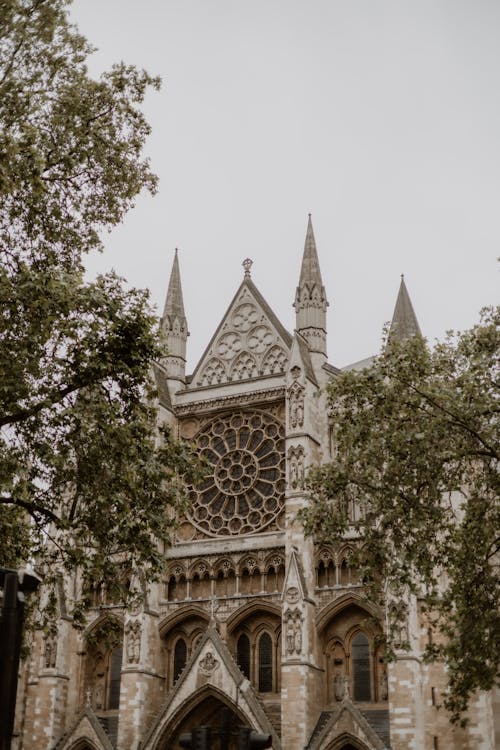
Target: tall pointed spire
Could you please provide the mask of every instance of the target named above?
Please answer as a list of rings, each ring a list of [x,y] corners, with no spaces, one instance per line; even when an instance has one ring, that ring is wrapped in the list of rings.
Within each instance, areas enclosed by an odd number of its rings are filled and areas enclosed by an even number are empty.
[[[186,342],[189,335],[184,308],[177,248],[176,247],[163,314],[161,320],[161,328],[166,336],[168,351],[168,355],[164,358],[163,363],[169,378],[184,380],[185,376],[186,348]]]
[[[421,331],[408,293],[404,279],[404,275],[402,273],[400,286],[395,306],[389,333],[389,339],[402,341],[415,335],[421,335]]]
[[[326,310],[328,303],[322,280],[314,233],[310,213],[309,215],[299,282],[296,291],[294,306],[296,311],[296,328],[307,341],[311,352],[318,352],[326,357]]]
[[[176,248],[171,272],[165,304],[163,316],[176,316],[185,319],[185,315],[184,308],[179,266],[178,255],[178,249]]]

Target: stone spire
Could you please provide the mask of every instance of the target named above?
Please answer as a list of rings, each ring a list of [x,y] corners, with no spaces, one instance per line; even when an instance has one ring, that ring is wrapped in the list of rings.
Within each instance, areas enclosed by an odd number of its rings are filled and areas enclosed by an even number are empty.
[[[294,306],[296,311],[296,328],[307,341],[310,351],[319,353],[326,356],[326,309],[328,305],[325,289],[323,285],[316,246],[311,218],[311,214],[309,214],[305,243],[299,282],[296,291]]]
[[[184,309],[178,257],[178,252],[176,248],[170,277],[163,315],[161,319],[161,328],[167,339],[168,355],[161,361],[167,372],[168,378],[184,380],[185,376],[186,348],[186,342],[189,335]]]
[[[402,273],[400,286],[389,331],[389,339],[400,341],[407,339],[415,335],[421,335],[421,331],[404,281],[404,276]]]

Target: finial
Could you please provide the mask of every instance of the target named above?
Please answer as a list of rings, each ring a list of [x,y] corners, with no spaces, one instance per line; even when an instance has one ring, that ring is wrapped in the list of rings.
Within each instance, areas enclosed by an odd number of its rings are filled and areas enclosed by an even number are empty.
[[[400,277],[401,275],[401,280],[404,280],[404,273],[401,273]]]
[[[91,697],[92,693],[90,688],[88,688],[86,692],[86,701],[85,705],[87,706],[91,706]]]
[[[250,273],[253,262],[250,258],[246,258],[243,262],[242,265],[244,269],[244,275],[247,279],[248,278],[250,277],[251,273]]]

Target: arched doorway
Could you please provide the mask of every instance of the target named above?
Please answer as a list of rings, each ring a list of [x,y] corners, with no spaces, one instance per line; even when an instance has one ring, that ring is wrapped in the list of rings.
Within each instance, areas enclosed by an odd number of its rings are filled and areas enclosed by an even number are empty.
[[[238,750],[238,727],[249,726],[244,716],[214,694],[208,694],[197,703],[188,708],[181,719],[163,733],[162,741],[157,746],[159,750],[180,750],[179,739],[180,735],[189,732],[194,728],[200,726],[209,726],[212,730],[212,741],[211,746],[212,750],[219,750],[220,743],[219,732],[222,727],[227,726],[231,732],[229,740],[228,750]]]

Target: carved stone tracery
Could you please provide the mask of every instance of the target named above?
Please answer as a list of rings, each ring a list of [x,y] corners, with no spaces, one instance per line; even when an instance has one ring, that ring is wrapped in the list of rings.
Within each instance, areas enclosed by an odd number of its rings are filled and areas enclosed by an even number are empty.
[[[192,506],[189,518],[198,529],[212,536],[228,536],[256,532],[266,527],[274,521],[283,508],[284,498],[284,427],[272,416],[263,412],[237,412],[212,421],[199,432],[195,439],[201,455],[211,466],[206,478],[191,491]]]
[[[287,369],[288,355],[280,335],[275,330],[265,314],[253,300],[248,298],[248,291],[247,298],[241,297],[240,302],[225,321],[219,334],[209,351],[207,360],[196,377],[195,386],[206,386],[249,379],[263,375],[283,374]]]

